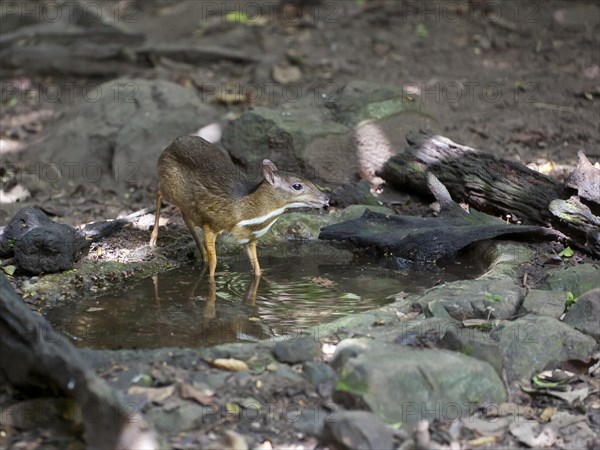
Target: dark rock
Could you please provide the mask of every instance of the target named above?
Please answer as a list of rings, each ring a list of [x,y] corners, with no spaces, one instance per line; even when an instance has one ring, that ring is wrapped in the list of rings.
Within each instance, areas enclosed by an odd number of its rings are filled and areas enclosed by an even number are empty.
[[[340,411],[335,413],[331,420],[325,422],[323,434],[323,439],[327,442],[336,445],[340,448],[352,450],[359,449],[375,449],[382,450],[394,448],[394,430],[386,424],[374,414],[366,411]]]
[[[559,318],[564,313],[567,297],[567,293],[563,291],[555,291],[532,289],[526,295],[519,312],[523,314],[531,313],[540,315],[544,315]]]
[[[365,205],[380,206],[381,202],[376,197],[371,194],[369,181],[364,180],[360,180],[345,184],[340,186],[333,190],[330,199],[330,204],[335,207],[344,208],[350,205],[360,204]]]
[[[310,360],[317,356],[318,356],[320,349],[319,342],[311,336],[303,336],[291,340],[277,343],[273,349],[273,354],[277,360],[284,363],[295,364]]]
[[[327,364],[308,361],[303,364],[303,372],[311,383],[316,387],[319,394],[323,397],[327,397],[331,396],[337,377],[336,372]]]
[[[500,346],[504,362],[503,365],[508,381],[515,381],[521,379],[527,379],[535,373],[544,369],[554,367],[567,360],[586,360],[590,358],[596,345],[595,340],[576,330],[554,318],[547,316],[528,315],[514,321],[504,324],[491,332],[490,338]]]
[[[212,106],[205,104],[191,91],[177,84],[162,80],[118,79],[98,86],[99,97],[93,102],[84,102],[60,123],[54,126],[48,135],[26,150],[24,161],[43,162],[50,161],[58,174],[57,181],[66,185],[72,183],[94,184],[103,183],[116,190],[122,190],[134,184],[156,179],[156,162],[160,154],[176,137],[192,133],[218,117]],[[42,178],[32,189],[38,190],[46,180]]]
[[[15,243],[15,260],[17,267],[32,274],[51,273],[72,269],[74,264],[77,252],[84,239],[71,227],[66,224],[54,224],[38,227],[33,229]]]
[[[71,269],[80,251],[90,245],[75,228],[65,224],[58,224],[51,221],[44,212],[37,208],[23,208],[11,220],[0,238],[0,247],[3,257],[14,254],[16,264],[20,269],[33,274],[50,273]]]
[[[303,433],[316,437],[321,436],[324,428],[324,422],[327,420],[335,420],[336,411],[329,411],[315,403],[310,403],[304,407],[300,408],[299,414],[294,414],[293,417],[292,424],[295,429]]]
[[[20,210],[16,213],[5,228],[0,238],[0,257],[8,257],[13,255],[14,251],[15,243],[23,237],[27,233],[34,228],[44,225],[48,225],[52,223],[45,213],[39,209],[28,207]]]
[[[600,287],[587,292],[579,297],[576,302],[567,313],[563,321],[583,333],[593,337],[596,341],[600,341]]]
[[[407,348],[399,345],[379,342],[368,339],[347,339],[338,345],[332,364],[340,376],[335,388],[333,399],[349,408],[370,410],[390,423],[400,422],[413,424],[422,419],[451,420],[469,415],[469,404],[484,402],[503,402],[507,397],[501,378],[488,363],[451,351]]]

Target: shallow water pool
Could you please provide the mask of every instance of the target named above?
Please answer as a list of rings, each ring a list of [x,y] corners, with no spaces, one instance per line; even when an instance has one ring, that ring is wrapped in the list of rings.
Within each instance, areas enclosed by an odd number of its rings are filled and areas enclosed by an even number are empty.
[[[475,277],[485,270],[483,261],[458,258],[430,267],[403,265],[393,258],[379,258],[332,252],[316,246],[312,251],[291,246],[283,246],[270,254],[259,254],[264,276],[256,283],[244,256],[220,259],[214,285],[210,283],[200,264],[185,266],[144,279],[130,282],[105,294],[66,301],[47,310],[45,315],[50,322],[78,346],[114,349],[124,348],[203,347],[232,342],[243,342],[296,333],[315,325],[329,322],[339,317],[376,308],[395,301],[397,295],[422,291],[439,283]]]

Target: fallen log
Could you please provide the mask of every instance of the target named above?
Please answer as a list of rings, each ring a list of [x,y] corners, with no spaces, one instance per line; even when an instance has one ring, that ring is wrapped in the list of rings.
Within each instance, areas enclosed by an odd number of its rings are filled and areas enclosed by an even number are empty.
[[[524,235],[531,237],[565,237],[554,230],[533,225],[528,226],[508,224],[497,218],[472,209],[468,213],[454,202],[443,184],[433,175],[429,174],[429,189],[440,203],[441,211],[439,217],[417,217],[380,214],[366,210],[361,218],[335,224],[322,228],[318,239],[329,240],[346,240],[352,242],[355,246],[376,248],[379,252],[390,254],[403,259],[418,263],[432,263],[441,258],[454,256],[457,252],[475,242],[500,237]]]
[[[457,201],[466,203],[480,211],[496,215],[508,215],[522,223],[540,225],[557,229],[573,240],[574,245],[600,257],[600,229],[592,219],[587,222],[569,220],[558,212],[559,208],[550,208],[551,203],[556,200],[566,200],[577,194],[577,190],[516,162],[506,160],[489,155],[470,147],[458,144],[443,136],[433,136],[421,131],[407,135],[408,149],[390,158],[379,175],[393,187],[431,198],[427,181],[427,174],[432,173],[445,185],[453,198]],[[588,211],[583,210],[576,212],[576,216],[596,217],[595,212],[600,205],[593,203],[580,204]]]
[[[42,317],[32,312],[23,302],[6,277],[0,272],[0,383],[8,382],[13,386],[26,390],[34,388],[38,392],[48,392],[55,395],[59,394],[76,400],[81,410],[89,449],[101,449],[158,448],[154,434],[138,412],[132,413],[130,405],[125,401],[88,367],[75,348]]]

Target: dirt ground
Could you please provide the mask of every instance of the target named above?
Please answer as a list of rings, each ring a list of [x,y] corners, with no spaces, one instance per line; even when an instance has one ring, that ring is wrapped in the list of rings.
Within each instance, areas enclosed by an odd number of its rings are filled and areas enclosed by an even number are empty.
[[[346,82],[357,79],[402,86],[439,122],[439,132],[454,140],[561,176],[576,162],[576,151],[583,148],[592,163],[599,159],[600,75],[598,16],[593,2],[480,1],[452,2],[350,1],[304,1],[302,11],[296,5],[280,10],[277,2],[242,2],[239,9],[250,16],[261,10],[263,19],[251,19],[249,24],[234,23],[224,17],[235,8],[227,2],[189,1],[99,2],[123,26],[147,34],[147,46],[194,43],[231,49],[253,58],[253,62],[210,61],[202,65],[192,65],[163,58],[149,62],[150,67],[132,66],[125,75],[166,79],[180,83],[217,105],[224,117],[235,117],[252,105],[272,105],[292,100],[298,95],[314,95],[316,102],[340,89]],[[12,161],[19,156],[12,151],[35,141],[78,101],[85,101],[84,89],[107,78],[80,78],[53,72],[33,74],[23,70],[4,70],[1,76],[3,98],[0,118],[3,160]],[[31,200],[73,224],[151,205],[153,186],[141,179],[138,187],[118,199],[108,186],[78,187],[74,199],[60,199],[65,193],[41,193]],[[6,205],[0,216],[0,225],[5,225],[18,205]],[[278,73],[274,66],[286,68],[291,61],[301,68],[300,74]],[[227,98],[229,93],[250,95],[252,101],[238,103]]]

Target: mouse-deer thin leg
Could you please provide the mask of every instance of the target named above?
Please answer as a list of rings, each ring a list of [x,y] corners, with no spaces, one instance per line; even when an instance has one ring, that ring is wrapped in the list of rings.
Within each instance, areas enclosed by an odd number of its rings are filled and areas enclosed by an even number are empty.
[[[202,256],[203,263],[207,264],[207,254],[205,246],[202,241],[198,234],[197,230],[196,230],[194,222],[182,211],[182,217],[200,252]]]
[[[209,275],[211,279],[214,278],[216,267],[217,259],[216,254],[216,250],[215,245],[217,234],[210,229],[206,224],[203,227],[206,250],[208,256],[209,270]]]
[[[160,215],[161,203],[162,194],[158,190],[157,192],[156,201],[156,205],[155,222],[153,230],[151,234],[151,237],[149,245],[151,246],[155,246],[157,241],[159,224]]]
[[[253,241],[246,244],[246,251],[254,272],[255,277],[261,277],[261,271],[256,251],[256,242]]]

